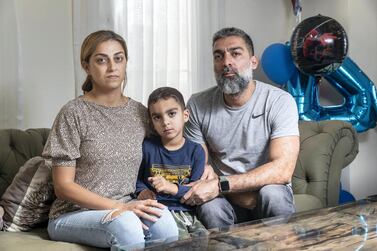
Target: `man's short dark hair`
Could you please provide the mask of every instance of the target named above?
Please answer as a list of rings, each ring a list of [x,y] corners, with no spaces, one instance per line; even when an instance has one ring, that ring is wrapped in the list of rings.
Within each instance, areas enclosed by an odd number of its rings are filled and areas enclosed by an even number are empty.
[[[148,99],[148,109],[150,109],[150,106],[155,103],[162,99],[166,100],[170,98],[171,98],[175,99],[177,103],[181,106],[182,110],[185,110],[185,104],[183,96],[177,89],[170,87],[161,87],[156,89],[150,94],[150,95]]]
[[[213,36],[213,40],[212,47],[213,47],[216,41],[220,39],[228,37],[233,36],[241,37],[245,42],[248,50],[251,55],[254,55],[254,47],[253,42],[249,35],[247,33],[240,29],[233,27],[229,27],[231,28],[224,28],[216,32]]]

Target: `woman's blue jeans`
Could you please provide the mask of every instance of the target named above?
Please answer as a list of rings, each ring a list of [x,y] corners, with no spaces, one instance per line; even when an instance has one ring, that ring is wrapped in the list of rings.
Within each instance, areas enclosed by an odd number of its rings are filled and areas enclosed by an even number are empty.
[[[131,211],[126,211],[112,219],[106,221],[106,217],[112,210],[83,210],[67,213],[60,216],[54,220],[50,220],[48,226],[48,232],[51,239],[53,240],[77,243],[98,247],[107,248],[114,246],[130,246],[130,249],[143,248],[146,243],[158,240],[162,242],[165,241],[173,241],[178,239],[178,228],[173,217],[167,208],[162,210],[157,208],[154,210],[161,210],[162,216],[156,222],[152,222],[141,219]],[[142,228],[142,222],[150,228],[147,231]]]

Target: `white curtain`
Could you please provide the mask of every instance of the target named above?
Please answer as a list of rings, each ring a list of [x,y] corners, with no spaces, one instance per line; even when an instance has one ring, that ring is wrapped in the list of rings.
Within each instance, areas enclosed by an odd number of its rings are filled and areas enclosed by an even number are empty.
[[[99,29],[111,29],[123,36],[126,40],[129,52],[129,60],[127,68],[128,80],[125,91],[126,95],[146,104],[148,96],[155,88],[162,86],[170,86],[179,89],[183,94],[186,100],[193,93],[207,88],[213,85],[211,42],[212,34],[222,26],[222,18],[224,11],[224,0],[110,0],[73,0],[73,13],[76,95],[82,95],[81,85],[85,77],[84,72],[81,68],[79,60],[80,47],[83,40],[88,34]]]
[[[0,53],[1,57],[0,64],[0,129],[9,128],[21,128],[23,120],[22,114],[22,88],[20,79],[21,77],[21,65],[19,61],[20,52],[19,45],[18,22],[16,13],[15,2],[6,0],[0,0],[0,32],[1,36],[0,43]]]

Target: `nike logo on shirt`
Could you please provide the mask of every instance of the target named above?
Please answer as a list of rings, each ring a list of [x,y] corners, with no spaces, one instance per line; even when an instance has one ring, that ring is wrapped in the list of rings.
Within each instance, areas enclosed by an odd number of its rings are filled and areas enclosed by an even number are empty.
[[[252,118],[254,119],[259,117],[265,114],[263,113],[261,114],[252,114]]]

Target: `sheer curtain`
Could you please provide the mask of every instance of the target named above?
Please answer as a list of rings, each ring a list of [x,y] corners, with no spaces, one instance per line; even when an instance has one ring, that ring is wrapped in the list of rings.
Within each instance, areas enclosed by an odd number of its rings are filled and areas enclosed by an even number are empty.
[[[20,52],[17,15],[14,1],[0,0],[0,34],[2,34],[0,41],[0,54],[2,58],[0,61],[0,128],[21,128],[23,120],[22,111],[22,88],[20,79],[21,73],[21,65],[19,61]]]
[[[161,86],[170,86],[179,89],[187,99],[192,93],[205,89],[213,85],[211,42],[212,34],[222,26],[222,18],[224,11],[224,0],[217,1],[213,0],[128,0],[73,0],[73,9],[74,42],[76,95],[82,94],[81,87],[85,75],[80,65],[79,60],[80,47],[83,40],[89,33],[99,29],[111,29],[123,36],[126,40],[129,52],[129,60],[127,68],[128,80],[125,91],[127,95],[146,104],[149,93],[154,89]]]

